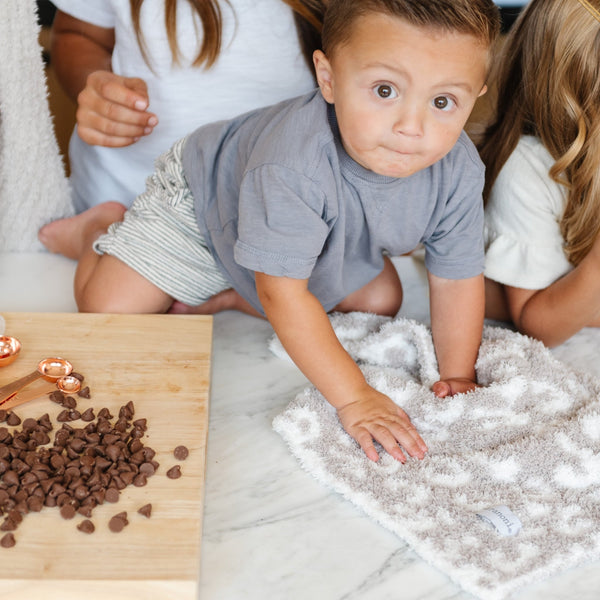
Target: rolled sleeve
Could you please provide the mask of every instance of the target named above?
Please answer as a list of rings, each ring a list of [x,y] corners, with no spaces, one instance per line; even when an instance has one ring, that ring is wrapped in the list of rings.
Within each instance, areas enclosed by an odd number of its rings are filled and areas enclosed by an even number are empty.
[[[463,174],[458,180],[444,207],[442,216],[432,236],[423,242],[426,250],[425,262],[427,269],[436,276],[451,279],[465,279],[482,274],[484,266],[483,211],[482,191],[483,187],[483,169],[479,163],[471,172]]]

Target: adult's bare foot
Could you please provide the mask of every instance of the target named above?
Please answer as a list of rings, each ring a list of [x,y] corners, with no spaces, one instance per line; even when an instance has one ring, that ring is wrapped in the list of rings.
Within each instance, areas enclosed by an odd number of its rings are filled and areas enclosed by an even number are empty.
[[[55,221],[43,226],[38,233],[39,240],[52,252],[60,254],[73,259],[79,259],[83,253],[99,235],[105,232],[110,224],[123,219],[126,207],[118,202],[110,201],[91,208],[75,216]]]

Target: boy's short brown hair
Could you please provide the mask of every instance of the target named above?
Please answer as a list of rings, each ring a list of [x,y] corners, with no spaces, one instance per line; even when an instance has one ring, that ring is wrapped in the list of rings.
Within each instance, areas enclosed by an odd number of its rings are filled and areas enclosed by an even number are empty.
[[[500,31],[500,21],[499,10],[492,0],[329,0],[326,8],[322,33],[322,44],[324,53],[330,57],[336,48],[346,43],[352,34],[352,26],[357,18],[373,13],[379,13],[401,18],[413,26],[469,34],[480,40],[487,47],[491,47]]]

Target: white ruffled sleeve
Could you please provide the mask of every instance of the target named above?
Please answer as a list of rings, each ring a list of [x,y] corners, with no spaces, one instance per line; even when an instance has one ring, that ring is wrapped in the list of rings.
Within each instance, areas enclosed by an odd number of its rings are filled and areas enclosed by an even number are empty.
[[[485,233],[486,245],[485,276],[506,285],[526,289],[544,289],[572,269],[563,250],[563,240],[560,230],[560,220],[563,214],[567,191],[549,177],[548,171],[554,161],[536,137],[524,136],[502,169],[495,183],[485,210]]]

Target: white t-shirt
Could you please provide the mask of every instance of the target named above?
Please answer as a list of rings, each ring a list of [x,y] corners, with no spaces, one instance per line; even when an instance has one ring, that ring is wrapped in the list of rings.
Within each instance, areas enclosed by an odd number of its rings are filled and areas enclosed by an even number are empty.
[[[150,135],[125,148],[107,148],[85,144],[74,131],[70,144],[71,183],[78,212],[107,200],[116,200],[129,207],[135,196],[143,191],[146,177],[152,173],[155,159],[171,146],[173,142],[205,123],[233,117],[246,111],[304,93],[316,86],[313,76],[302,54],[291,8],[280,0],[231,0],[220,3],[223,22],[222,52],[211,69],[190,66],[198,51],[197,31],[203,31],[187,0],[179,0],[177,6],[178,39],[183,56],[180,67],[173,66],[164,23],[164,0],[144,0],[141,13],[141,25],[152,69],[144,61],[135,36],[128,0],[52,0],[58,9],[74,17],[101,27],[114,28],[116,40],[112,58],[113,72],[128,77],[140,77],[147,82],[150,101],[149,110],[158,115],[159,123]]]
[[[498,175],[485,210],[485,233],[486,245],[485,276],[500,283],[519,288],[536,290],[545,288],[574,268],[569,262],[563,249],[564,241],[560,231],[560,223],[567,200],[567,189],[549,177],[549,170],[555,161],[537,137],[523,136]]]

